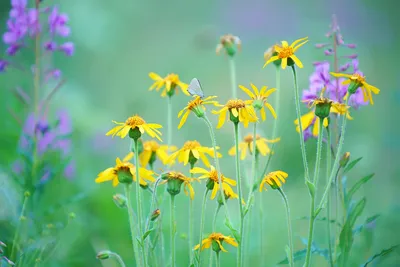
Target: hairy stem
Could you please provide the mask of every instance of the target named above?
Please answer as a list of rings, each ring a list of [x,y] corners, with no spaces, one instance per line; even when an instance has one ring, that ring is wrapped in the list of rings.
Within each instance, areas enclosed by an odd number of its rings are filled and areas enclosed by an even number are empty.
[[[199,242],[200,245],[197,257],[198,265],[199,266],[201,266],[201,260],[202,242],[203,234],[205,214],[205,210],[207,198],[207,195],[209,191],[209,189],[206,189],[204,194],[203,199],[201,211],[201,220],[200,225]]]
[[[216,222],[220,208],[221,208],[221,205],[219,204],[216,209],[214,214],[212,226],[212,231],[213,233],[216,232]],[[212,267],[213,255],[213,250],[210,250],[209,267]]]
[[[190,264],[194,263],[193,262],[193,252],[192,254],[193,246],[193,221],[194,223],[193,216],[193,201],[190,197],[189,199],[189,210],[188,231],[188,238],[189,256]],[[191,164],[190,170],[192,170],[194,168],[194,164]],[[191,178],[193,178],[194,174],[190,172]]]
[[[280,187],[279,186],[278,190],[280,193],[284,202],[287,216],[288,237],[289,242],[290,254],[290,255],[287,256],[291,259],[289,259],[289,263],[291,267],[294,267],[294,261],[293,250],[294,252],[293,239],[291,221],[290,210],[288,200],[286,195]]]
[[[333,260],[331,237],[331,193],[330,191],[328,196],[327,211],[327,222],[326,220],[327,226],[327,239],[328,243],[329,263],[330,267],[334,267]],[[329,128],[327,128],[327,132],[326,157],[326,179],[328,180],[331,169],[331,149],[330,151],[331,143],[331,136],[329,130]]]
[[[273,107],[275,108],[275,111],[277,115],[278,117],[280,113],[280,96],[281,92],[280,87],[280,67],[276,67],[276,91],[275,96],[274,103]],[[277,119],[275,119],[273,125],[272,135],[272,139],[276,139],[277,138],[278,126]],[[273,147],[275,144],[274,142]]]
[[[242,194],[241,179],[239,155],[239,148],[238,127],[238,123],[234,123],[235,138],[236,162],[236,172],[238,188],[239,201],[240,223],[240,230],[239,232],[240,240],[238,240],[238,246],[237,263],[237,267],[241,267],[242,265],[243,239],[244,241],[243,235],[242,237],[244,225],[244,215],[243,206],[241,202],[243,198]]]
[[[136,263],[137,266],[141,266],[140,259],[139,261],[138,254],[138,249],[137,242],[135,238],[135,229],[134,216],[131,202],[130,186],[127,184],[123,184],[125,185],[124,190],[125,188],[125,194],[127,201],[128,218],[130,227],[130,230],[132,245],[134,256]]]
[[[175,222],[175,195],[171,195],[170,208],[170,229],[171,247],[171,267],[175,267],[175,227],[176,229]]]
[[[216,252],[216,267],[220,267],[220,257],[219,252]]]

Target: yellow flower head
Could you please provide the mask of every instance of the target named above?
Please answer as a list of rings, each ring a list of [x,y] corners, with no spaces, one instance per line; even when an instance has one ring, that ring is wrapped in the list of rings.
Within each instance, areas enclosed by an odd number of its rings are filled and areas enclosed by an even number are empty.
[[[243,122],[244,127],[248,127],[249,122],[255,122],[258,120],[253,106],[248,104],[244,101],[240,99],[236,99],[234,100],[229,100],[223,107],[223,108],[218,111],[213,111],[212,114],[219,114],[219,120],[217,128],[221,128],[225,122],[227,113],[229,112],[229,118],[232,122],[236,123]]]
[[[277,60],[281,60],[281,65],[282,69],[285,69],[287,65],[291,66],[295,64],[300,68],[304,68],[302,62],[296,57],[295,53],[298,49],[300,47],[306,43],[308,42],[308,37],[304,37],[306,38],[302,38],[295,41],[289,46],[287,41],[283,41],[281,42],[281,46],[277,45],[275,45],[274,49],[276,53],[277,54],[273,56],[268,60],[267,60],[263,67],[264,67],[270,63],[275,61]]]
[[[191,111],[199,118],[204,116],[204,112],[206,109],[204,105],[208,105],[221,106],[218,102],[218,101],[214,100],[212,100],[216,98],[216,96],[209,96],[203,99],[199,96],[194,96],[192,100],[188,102],[187,106],[178,113],[178,118],[182,117],[180,122],[178,126],[178,130],[179,129],[183,126],[187,119]]]
[[[343,85],[350,84],[348,88],[348,93],[352,94],[356,92],[356,91],[360,86],[363,93],[365,103],[368,99],[372,106],[374,103],[373,101],[371,92],[377,95],[380,91],[378,88],[373,86],[369,84],[365,81],[365,77],[358,73],[351,74],[335,73],[331,72],[330,74],[335,77],[344,77],[349,79],[342,82]]]
[[[227,34],[220,37],[220,42],[217,46],[216,49],[216,54],[219,55],[221,51],[221,50],[225,48],[225,51],[227,55],[231,56],[235,55],[237,50],[241,51],[241,41],[239,37],[231,34]]]
[[[115,136],[116,135],[122,138],[127,137],[128,133],[131,138],[135,137],[134,139],[142,134],[146,133],[152,137],[156,138],[160,141],[162,141],[160,137],[162,135],[160,131],[156,129],[162,128],[162,126],[158,124],[152,124],[146,123],[144,119],[137,115],[133,115],[135,116],[130,117],[124,122],[118,122],[114,121],[112,122],[118,125],[106,133],[107,137],[109,135]]]
[[[121,161],[117,156],[116,161],[116,166],[108,168],[104,171],[100,172],[95,180],[96,183],[100,183],[108,181],[112,181],[112,185],[115,187],[120,183],[132,183],[132,181],[136,181],[136,170],[135,166],[128,161],[135,155],[131,152]],[[155,178],[153,176],[154,173],[144,168],[139,168],[140,184],[142,186],[147,186],[146,180],[150,182],[154,182]]]
[[[208,170],[198,167],[194,167],[190,172],[194,174],[200,174],[202,175],[197,178],[202,179],[208,179],[207,186],[208,190],[212,190],[211,199],[214,199],[220,187],[218,174],[216,170],[213,166],[210,166],[210,170]],[[236,181],[229,178],[225,177],[221,174],[220,173],[221,183],[222,181],[222,186],[227,195],[231,197],[237,196],[229,185],[236,186]]]
[[[201,146],[201,145],[198,141],[195,140],[191,141],[186,141],[182,148],[172,154],[171,155],[168,160],[168,161],[171,165],[177,157],[178,161],[182,163],[183,162],[185,166],[189,163],[194,164],[198,161],[197,160],[201,159],[205,166],[209,167],[210,165],[209,161],[207,158],[206,154],[213,158],[215,157],[215,152],[213,148]],[[217,157],[222,157],[222,156],[218,151],[217,153]],[[219,149],[219,147],[216,148]]]
[[[219,233],[211,233],[208,237],[202,240],[201,249],[201,250],[209,248],[212,246],[212,249],[218,253],[221,249],[224,253],[228,251],[222,246],[222,242],[225,242],[237,248],[238,244],[235,240],[235,239],[229,236],[224,236],[223,234]],[[200,244],[199,244],[194,247],[194,251],[200,248]]]
[[[288,174],[282,171],[278,170],[278,171],[271,172],[264,177],[260,185],[260,187],[259,189],[261,193],[264,187],[266,190],[266,184],[270,185],[272,187],[270,188],[276,189],[281,187],[282,183],[285,183],[285,179],[287,179],[288,175]]]
[[[195,194],[194,190],[191,184],[191,183],[194,179],[187,177],[181,173],[179,172],[174,171],[170,171],[165,173],[161,176],[163,180],[166,180],[167,184],[167,191],[172,195],[176,195],[180,193],[182,183],[184,186],[184,192],[186,195],[190,195],[190,198],[193,199]]]
[[[167,145],[161,145],[156,142],[156,141],[153,140],[149,141],[145,141],[143,144],[143,151],[139,154],[139,158],[141,166],[145,166],[150,163],[151,166],[155,161],[157,156],[164,166],[167,163],[169,157],[168,154],[168,151],[174,151],[177,149],[175,146],[171,146],[169,149]]]
[[[251,99],[252,100],[246,100],[245,103],[249,105],[252,105],[255,109],[260,110],[261,117],[264,122],[266,118],[266,114],[264,106],[268,108],[274,118],[276,119],[277,117],[276,113],[272,106],[267,101],[268,97],[274,92],[276,91],[276,88],[272,88],[268,90],[267,91],[267,86],[263,86],[260,91],[255,85],[251,83],[252,84],[250,84],[253,90],[253,92],[244,86],[239,84],[239,88],[243,90]]]
[[[151,87],[149,88],[149,92],[156,88],[156,91],[158,91],[164,86],[165,86],[164,91],[163,89],[161,96],[165,98],[168,94],[169,98],[178,92],[177,86],[181,89],[183,93],[189,96],[190,95],[187,90],[188,86],[187,84],[180,81],[179,77],[178,75],[173,73],[169,74],[164,78],[153,72],[150,72],[149,75],[150,78],[155,81]]]
[[[270,140],[262,137],[258,135],[256,135],[256,153],[261,153],[264,157],[268,154],[273,153],[270,148],[269,149],[268,143],[276,143],[280,141],[280,138],[278,138]],[[250,154],[254,153],[253,152],[253,141],[254,139],[252,134],[248,134],[248,135],[244,137],[243,141],[239,143],[240,159],[243,160],[245,159],[247,155],[247,151],[250,150]],[[236,156],[236,150],[234,145],[229,151],[228,154],[232,156]]]

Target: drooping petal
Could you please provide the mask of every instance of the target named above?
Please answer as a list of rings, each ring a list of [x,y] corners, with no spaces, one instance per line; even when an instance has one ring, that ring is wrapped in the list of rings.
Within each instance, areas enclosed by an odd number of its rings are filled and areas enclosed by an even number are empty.
[[[263,106],[260,110],[261,117],[264,122],[266,119],[266,113],[264,108]]]
[[[218,129],[221,128],[225,121],[226,120],[227,110],[224,110],[226,111],[220,113],[218,123],[216,128]]]
[[[256,98],[253,92],[252,93],[249,89],[242,85],[239,85],[239,88],[247,94],[250,98],[254,99]]]
[[[303,66],[302,62],[298,59],[296,55],[292,55],[290,58],[292,59],[299,68],[303,68]]]
[[[257,87],[252,83],[250,83],[250,84],[252,88],[255,93],[255,95],[260,95],[260,94]]]
[[[178,126],[178,130],[179,129],[183,126],[187,119],[190,113],[190,112],[188,109],[182,117]]]
[[[263,68],[264,68],[270,63],[274,61],[279,60],[279,57],[277,56],[273,56],[264,64]]]
[[[294,48],[297,44],[304,41],[308,39],[308,37],[306,37],[298,39],[291,44],[290,47]]]
[[[272,115],[276,120],[277,116],[277,115],[274,109],[269,103],[265,103],[265,105],[270,111]]]

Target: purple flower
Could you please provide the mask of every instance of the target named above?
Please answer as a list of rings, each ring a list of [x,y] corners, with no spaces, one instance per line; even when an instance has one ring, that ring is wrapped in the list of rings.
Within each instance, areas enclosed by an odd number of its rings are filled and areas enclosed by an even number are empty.
[[[58,35],[62,37],[68,37],[70,33],[70,29],[67,25],[68,20],[68,16],[67,15],[63,13],[59,13],[57,7],[53,7],[53,9],[48,18],[49,29],[50,33],[54,35]]]
[[[7,61],[0,59],[0,73],[2,72],[6,72],[5,71],[9,64]]]
[[[74,52],[74,44],[71,42],[67,42],[65,43],[60,46],[60,50],[61,50],[68,56],[72,56]]]
[[[53,41],[47,41],[49,42],[45,42],[44,47],[47,51],[55,51],[57,48],[57,44]]]

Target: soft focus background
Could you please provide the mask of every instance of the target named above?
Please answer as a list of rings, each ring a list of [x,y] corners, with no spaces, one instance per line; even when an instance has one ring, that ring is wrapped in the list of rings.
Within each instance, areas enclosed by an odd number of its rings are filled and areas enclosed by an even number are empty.
[[[72,157],[77,164],[74,178],[54,180],[47,185],[45,206],[63,201],[62,211],[76,213],[76,219],[60,238],[58,249],[53,257],[59,261],[53,266],[115,266],[112,260],[101,262],[94,257],[99,250],[108,249],[120,253],[130,267],[133,263],[127,217],[125,211],[116,207],[112,200],[112,194],[123,191],[121,187],[113,188],[109,183],[95,184],[94,180],[100,171],[113,165],[116,157],[123,157],[129,150],[129,141],[104,136],[112,126],[111,120],[124,121],[126,117],[137,113],[149,122],[159,123],[166,127],[166,99],[148,89],[152,82],[147,73],[156,72],[162,76],[175,72],[188,84],[193,77],[200,78],[206,95],[217,95],[221,102],[228,100],[231,92],[228,59],[226,55],[216,56],[215,49],[219,36],[228,33],[238,35],[243,42],[242,52],[235,57],[238,83],[248,86],[251,81],[258,86],[275,87],[275,74],[273,66],[263,69],[263,51],[282,38],[290,42],[308,35],[310,42],[299,50],[298,55],[305,67],[298,71],[300,89],[307,88],[309,75],[315,70],[312,63],[326,58],[321,50],[314,48],[315,43],[325,42],[332,14],[336,14],[345,42],[358,44],[360,67],[370,83],[381,89],[381,94],[375,97],[375,105],[364,107],[353,113],[354,121],[349,122],[344,151],[350,151],[352,158],[364,157],[347,179],[357,179],[370,173],[375,173],[375,177],[361,189],[357,196],[367,195],[367,205],[362,219],[377,213],[381,214],[372,232],[373,241],[367,252],[365,235],[357,235],[353,250],[353,266],[357,266],[374,253],[399,242],[398,226],[400,222],[399,189],[400,128],[396,116],[400,106],[399,73],[397,67],[400,57],[397,51],[400,40],[398,21],[398,4],[395,0],[389,1],[356,0],[324,1],[315,0],[299,1],[152,1],[58,0],[53,2],[69,15],[76,52],[72,58],[56,57],[52,59],[62,71],[67,82],[52,99],[50,115],[60,109],[67,110],[72,118],[73,128],[73,142]],[[308,215],[309,197],[303,181],[303,172],[298,138],[293,122],[295,118],[292,77],[290,69],[282,72],[282,86],[281,109],[278,115],[278,129],[281,139],[272,160],[271,170],[281,169],[290,174],[285,189],[291,206],[296,250],[304,248],[301,238],[307,235],[308,221],[296,219]],[[0,115],[2,119],[0,138],[0,221],[7,221],[16,211],[21,192],[15,190],[5,173],[15,159],[20,127],[6,110],[12,106],[23,119],[27,113],[8,90],[20,84],[29,91],[32,83],[27,73],[12,70],[0,76]],[[263,224],[258,220],[259,200],[257,191],[254,217],[245,258],[248,266],[258,263],[262,266],[272,266],[285,258],[284,248],[287,243],[286,222],[283,203],[277,191],[269,190],[263,193],[265,220]],[[186,140],[197,140],[206,146],[212,146],[206,126],[192,115],[181,130],[177,129],[178,120],[175,116],[189,99],[181,93],[173,98],[174,126],[173,145],[181,146]],[[177,197],[177,266],[187,266],[187,215],[188,199],[183,193]],[[226,123],[217,133],[217,141],[224,156],[221,161],[223,173],[228,177],[234,177],[234,158],[227,155],[228,149],[234,145],[232,124]],[[0,30],[4,32],[10,6],[9,1],[2,0],[0,4]],[[325,224],[317,221],[316,244],[326,248]],[[206,234],[210,231],[216,201],[209,201],[206,213]],[[400,254],[396,251],[376,266],[396,266],[400,260]],[[222,255],[222,266],[232,266],[235,262],[235,249],[229,246],[229,253]],[[204,184],[196,184],[195,215],[199,214]],[[313,167],[316,140],[307,141],[309,158]],[[270,137],[272,122],[269,116],[269,122],[263,124],[260,134]],[[20,58],[22,64],[31,64],[32,56],[26,53]],[[325,266],[326,262],[319,256],[314,256],[314,266]],[[10,239],[3,223],[0,230],[0,239]],[[230,234],[220,218],[217,229],[225,234]],[[261,256],[259,247],[261,227],[265,245]],[[196,216],[194,227],[197,241],[200,217]],[[237,207],[230,202],[231,215],[237,219]],[[165,233],[169,232],[168,211],[165,211]],[[177,169],[187,172],[188,168],[177,165]],[[156,171],[165,170],[164,166],[156,165]],[[216,116],[210,115],[212,122],[216,124]],[[203,254],[203,259],[208,258],[208,252]]]

